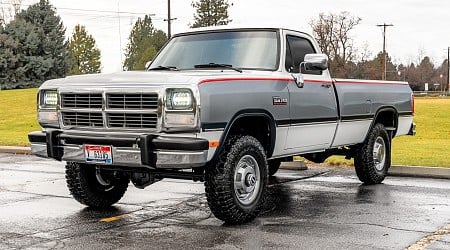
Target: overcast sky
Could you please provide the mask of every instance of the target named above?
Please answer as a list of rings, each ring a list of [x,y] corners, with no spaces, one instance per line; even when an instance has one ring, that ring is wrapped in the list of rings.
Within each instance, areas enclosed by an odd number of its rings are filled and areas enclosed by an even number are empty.
[[[382,49],[382,29],[375,25],[384,23],[393,24],[387,31],[387,49],[395,63],[417,63],[420,57],[426,55],[430,56],[434,62],[440,65],[447,56],[447,49],[450,45],[450,1],[446,0],[337,0],[320,0],[310,1],[288,0],[228,0],[234,3],[229,12],[233,25],[283,27],[312,33],[308,23],[312,18],[317,18],[320,13],[347,11],[363,20],[352,33],[357,47],[363,47],[366,43],[373,56]],[[136,19],[146,13],[156,15],[152,17],[155,28],[167,31],[167,23],[163,21],[167,16],[167,0],[79,0],[75,1],[61,0],[49,0],[55,6],[67,29],[68,36],[72,33],[74,26],[78,23],[86,26],[88,32],[94,36],[101,51],[103,72],[114,72],[120,70],[130,30]],[[187,31],[189,23],[193,23],[193,16],[194,10],[191,6],[191,0],[171,0],[172,12],[172,17],[177,18],[172,24],[172,33]],[[34,3],[39,0],[24,0],[25,6]],[[121,12],[118,16],[117,10]]]

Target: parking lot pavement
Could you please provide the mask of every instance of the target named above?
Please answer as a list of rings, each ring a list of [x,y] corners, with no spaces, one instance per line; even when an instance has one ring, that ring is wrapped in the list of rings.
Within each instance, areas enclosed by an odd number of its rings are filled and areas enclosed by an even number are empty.
[[[156,249],[166,248],[205,249],[275,248],[290,249],[401,249],[409,247],[413,249],[450,249],[450,241],[450,187],[450,180],[388,177],[382,185],[362,186],[350,169],[313,168],[305,171],[282,170],[271,179],[267,201],[262,213],[254,222],[239,226],[225,225],[211,214],[208,208],[202,183],[166,179],[141,190],[130,186],[124,198],[114,207],[101,211],[86,208],[72,199],[66,187],[64,176],[64,163],[42,159],[31,156],[0,154],[0,249],[22,248],[43,249],[53,248],[110,249],[122,248],[127,249],[141,248]]]

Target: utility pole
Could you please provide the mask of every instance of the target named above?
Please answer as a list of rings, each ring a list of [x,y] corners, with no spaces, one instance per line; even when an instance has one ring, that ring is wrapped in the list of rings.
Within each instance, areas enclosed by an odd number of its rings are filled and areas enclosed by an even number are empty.
[[[447,63],[447,77],[448,91],[450,94],[450,47],[448,47],[448,51],[446,52],[448,52]]]
[[[169,40],[171,37],[171,21],[178,19],[176,18],[171,18],[171,7],[170,0],[168,0],[168,18],[163,20],[168,22],[168,32],[167,34]]]
[[[383,50],[382,67],[382,80],[386,80],[386,27],[393,26],[395,25],[391,24],[388,24],[385,23],[377,25],[379,27],[383,27]]]
[[[119,48],[120,56],[121,70],[124,71],[123,57],[122,52],[122,40],[121,31],[120,8],[120,4],[118,1],[117,6],[117,11],[118,23],[119,41]]]

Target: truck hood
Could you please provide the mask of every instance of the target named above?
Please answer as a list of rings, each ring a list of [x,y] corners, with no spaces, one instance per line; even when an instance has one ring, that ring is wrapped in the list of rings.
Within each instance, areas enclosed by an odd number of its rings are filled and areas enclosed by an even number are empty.
[[[201,80],[222,77],[242,77],[241,73],[231,71],[209,70],[205,71],[135,71],[121,72],[109,74],[96,74],[72,76],[64,78],[46,81],[41,87],[46,89],[51,88],[58,88],[62,87],[73,88],[127,88],[150,87],[165,85],[197,85]],[[251,72],[246,72],[246,76],[255,74]]]

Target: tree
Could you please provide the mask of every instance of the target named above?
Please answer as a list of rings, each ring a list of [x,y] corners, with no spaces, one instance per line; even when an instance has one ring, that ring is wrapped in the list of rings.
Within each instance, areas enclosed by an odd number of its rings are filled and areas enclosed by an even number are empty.
[[[65,36],[65,28],[61,20],[60,16],[57,15],[55,10],[48,0],[40,0],[39,3],[32,5],[25,10],[16,15],[16,19],[21,19],[35,26],[35,32],[39,40],[36,53],[32,55],[38,57],[40,61],[46,61],[48,65],[48,69],[40,70],[40,75],[33,76],[44,79],[51,79],[65,77],[69,71],[70,67],[69,63],[70,59],[68,51],[68,45]],[[43,64],[38,63],[35,65],[29,65],[29,68],[33,71],[32,67],[39,67]]]
[[[420,85],[425,85],[423,84],[428,83],[431,85],[437,82],[431,82],[432,80],[433,75],[435,75],[434,65],[433,64],[428,56],[425,56],[420,63],[416,68],[416,73],[418,78],[418,82],[416,82]]]
[[[68,71],[69,61],[67,46],[65,39],[65,30],[61,20],[47,0],[40,0],[40,2],[30,6],[29,8],[16,14],[15,19],[6,24],[2,32],[0,55],[0,63],[1,71],[0,84],[7,88],[21,88],[38,86],[45,80],[64,77]]]
[[[355,60],[355,50],[353,46],[353,40],[350,35],[350,32],[361,22],[361,18],[353,16],[348,12],[345,11],[338,14],[332,13],[327,14],[321,13],[318,19],[314,19],[309,22],[313,30],[313,34],[317,41],[323,53],[327,54],[330,59],[329,66],[330,70],[335,77],[348,77],[348,72],[347,68],[349,63]]]
[[[48,70],[50,62],[44,59],[39,56],[39,39],[34,25],[21,19],[16,19],[7,24],[3,32],[1,42],[4,46],[0,50],[0,60],[5,63],[1,66],[4,75],[1,78],[1,83],[5,89],[17,88],[34,87],[45,80],[42,76],[42,72]]]
[[[228,24],[232,21],[229,17],[228,12],[228,8],[234,4],[229,4],[227,0],[199,0],[195,2],[192,2],[192,7],[196,8],[196,14],[194,14],[194,23],[189,27],[193,28],[213,26],[224,25]]]
[[[141,70],[145,69],[145,64],[154,57],[159,50],[160,50],[167,40],[167,35],[162,31],[154,28],[150,15],[145,15],[144,19],[138,18],[131,31],[129,38],[129,42],[126,49],[126,58],[124,62],[124,70]]]
[[[95,40],[92,35],[88,34],[84,26],[80,25],[76,25],[73,33],[68,45],[71,58],[71,67],[70,74],[73,75],[85,74],[96,73],[100,73],[101,71],[100,50],[97,48]]]

